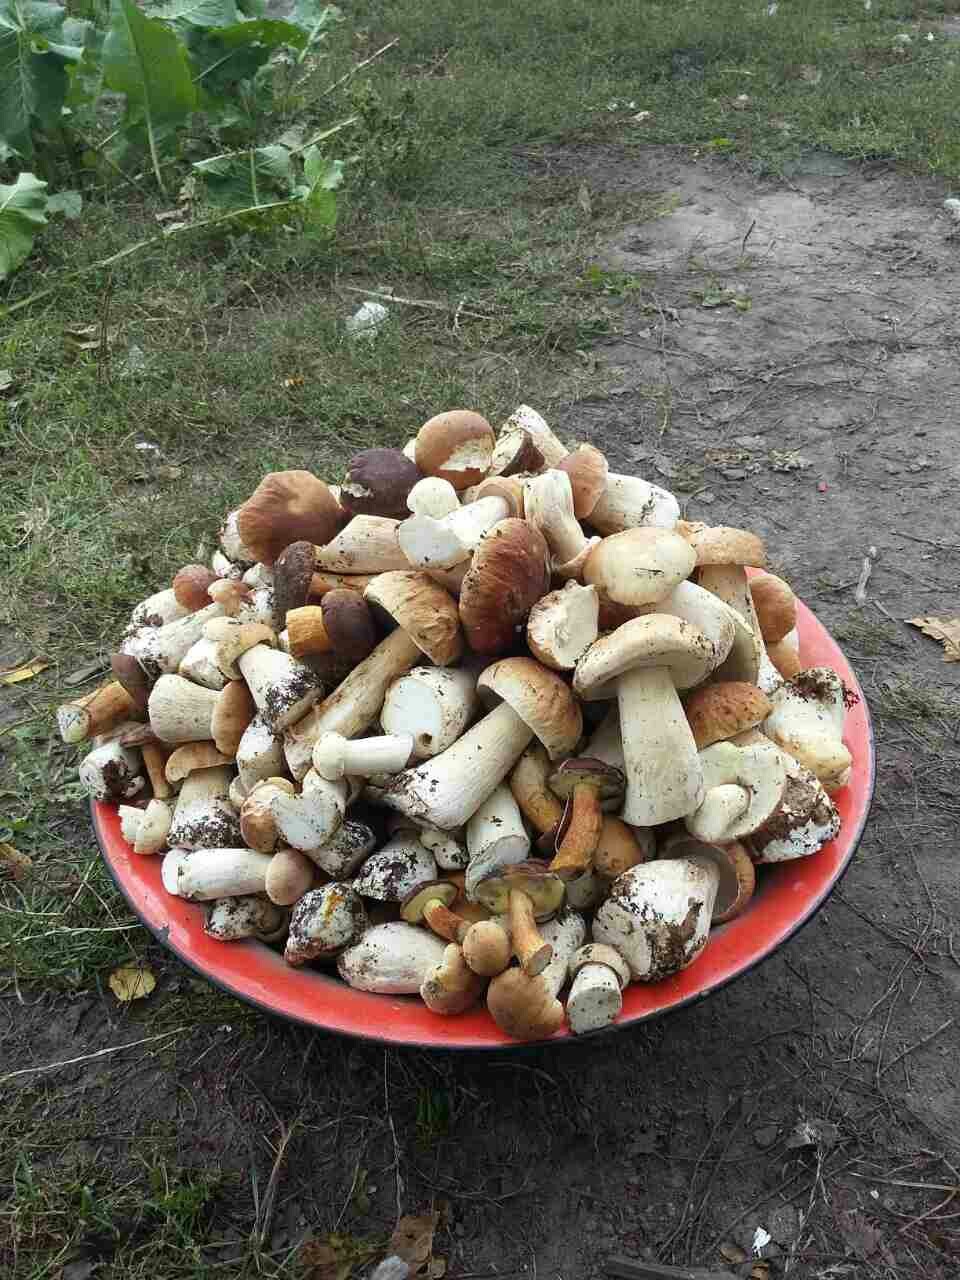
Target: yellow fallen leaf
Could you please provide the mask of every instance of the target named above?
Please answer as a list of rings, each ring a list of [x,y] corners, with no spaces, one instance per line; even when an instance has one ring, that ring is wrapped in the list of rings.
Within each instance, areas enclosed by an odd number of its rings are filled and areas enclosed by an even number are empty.
[[[32,861],[29,856],[23,853],[7,842],[0,842],[0,871],[5,872],[16,880],[20,879],[32,868]]]
[[[944,645],[944,661],[949,662],[960,661],[960,617],[948,619],[943,619],[933,616],[919,616],[908,620],[909,625],[919,628],[923,633],[940,642]]]
[[[388,1253],[394,1254],[410,1264],[412,1273],[417,1274],[422,1270],[431,1258],[434,1234],[438,1223],[438,1213],[430,1213],[420,1216],[405,1216],[399,1220],[389,1243]]]
[[[119,1002],[128,1002],[149,996],[156,986],[156,978],[149,969],[141,967],[119,967],[110,974],[109,984]]]
[[[36,658],[17,667],[0,672],[0,684],[11,685],[34,678],[49,667],[50,663],[41,658]]]

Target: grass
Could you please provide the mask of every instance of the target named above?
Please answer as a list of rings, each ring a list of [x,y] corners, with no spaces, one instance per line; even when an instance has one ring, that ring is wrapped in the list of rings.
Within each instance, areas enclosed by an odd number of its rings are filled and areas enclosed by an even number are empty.
[[[353,450],[374,443],[399,445],[434,411],[457,404],[476,405],[495,421],[524,399],[547,408],[604,389],[588,358],[594,340],[617,331],[621,304],[652,282],[604,271],[595,263],[597,244],[621,225],[657,217],[671,208],[671,192],[582,188],[591,147],[610,164],[653,142],[726,157],[761,172],[792,172],[817,152],[898,163],[960,183],[960,43],[942,39],[935,19],[960,12],[960,2],[824,0],[782,4],[772,17],[761,0],[644,3],[634,0],[532,0],[525,5],[469,0],[358,0],[335,38],[326,84],[397,35],[400,43],[330,101],[331,120],[352,109],[362,116],[347,153],[355,156],[333,242],[286,234],[174,240],[76,280],[67,273],[156,233],[155,214],[167,206],[145,186],[88,188],[83,221],[52,227],[6,293],[11,304],[55,283],[56,294],[3,320],[0,368],[10,368],[15,387],[0,399],[0,561],[8,661],[43,653],[53,665],[42,677],[2,696],[17,700],[12,720],[0,725],[3,777],[0,837],[34,859],[35,874],[4,884],[0,911],[0,970],[7,993],[99,992],[120,963],[164,964],[162,952],[133,921],[97,857],[73,774],[74,754],[50,739],[50,716],[68,672],[110,647],[132,605],[210,549],[219,519],[270,469],[304,466],[336,479]],[[110,1277],[204,1275],[213,1219],[235,1187],[209,1168],[194,1175],[178,1160],[172,1133],[138,1132],[151,1153],[139,1167],[85,1169],[46,1176],[56,1154],[40,1121],[55,1086],[40,1083],[0,1110],[5,1185],[9,1199],[0,1216],[0,1255],[12,1280],[53,1277],[80,1240],[110,1240]],[[181,973],[118,1036],[189,1025],[263,1028],[257,1016]],[[469,1108],[443,1076],[409,1087],[409,1127],[425,1150],[443,1141]],[[922,747],[953,723],[950,709],[903,680],[879,690],[880,710]],[[341,322],[369,288],[439,303],[441,309],[398,306],[375,343],[350,343]],[[109,345],[83,355],[65,343],[66,326],[94,324],[114,333]],[[855,618],[849,629],[868,655],[895,656],[903,645],[889,629],[860,636]],[[357,1195],[368,1175],[357,1157]]]

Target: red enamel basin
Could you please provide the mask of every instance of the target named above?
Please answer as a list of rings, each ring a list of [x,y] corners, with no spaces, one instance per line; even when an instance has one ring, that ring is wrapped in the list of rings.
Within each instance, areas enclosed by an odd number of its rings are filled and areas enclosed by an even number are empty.
[[[92,802],[92,821],[106,864],[136,915],[174,954],[216,985],[253,1005],[301,1024],[385,1043],[449,1050],[502,1049],[519,1046],[499,1029],[482,1006],[452,1019],[433,1015],[418,998],[376,995],[350,989],[335,976],[318,970],[289,968],[277,952],[259,942],[220,943],[203,932],[204,907],[169,896],[160,885],[160,858],[137,856],[121,835],[117,805]],[[812,613],[798,603],[798,626],[804,666],[831,666],[859,698],[848,710],[844,739],[854,758],[850,784],[834,797],[842,819],[840,835],[812,856],[761,869],[757,894],[742,916],[712,931],[706,947],[692,965],[674,977],[654,984],[631,984],[624,992],[623,1011],[611,1030],[665,1014],[695,1000],[702,999],[753,968],[780,947],[816,913],[848,867],[864,829],[874,786],[874,751],[869,712],[859,684],[842,651]],[[563,1029],[552,1041],[573,1038]]]

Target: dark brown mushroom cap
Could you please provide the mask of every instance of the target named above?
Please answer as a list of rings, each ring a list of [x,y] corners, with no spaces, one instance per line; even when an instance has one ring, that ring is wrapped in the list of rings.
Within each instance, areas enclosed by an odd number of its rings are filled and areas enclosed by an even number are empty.
[[[624,774],[619,769],[600,760],[588,757],[566,759],[554,772],[549,779],[550,787],[558,796],[569,799],[578,785],[586,784],[595,789],[601,802],[617,802],[622,798],[625,788]]]
[[[315,567],[316,553],[314,542],[303,540],[288,545],[276,560],[274,568],[274,626],[277,631],[283,630],[287,612],[304,606],[307,602]]]
[[[546,863],[532,859],[494,872],[482,879],[477,886],[475,896],[480,903],[495,914],[506,914],[509,907],[509,896],[512,889],[524,893],[531,901],[535,917],[539,920],[547,919],[556,913],[562,904],[565,892],[565,885],[561,878],[550,871]]]
[[[147,712],[151,683],[142,665],[131,655],[120,653],[111,655],[110,664],[113,675],[131,697],[138,710],[142,712]]]
[[[378,636],[371,609],[359,593],[350,589],[340,588],[326,592],[321,601],[323,624],[332,645],[332,651],[338,663],[356,665],[370,654],[378,643]]]
[[[258,561],[271,565],[286,547],[295,542],[304,539],[321,546],[330,541],[345,523],[346,514],[326,484],[311,473],[301,470],[268,473],[237,513],[237,525],[241,540]]]
[[[350,460],[340,492],[340,503],[351,516],[361,514],[402,519],[410,515],[405,502],[410,491],[423,476],[418,466],[400,450],[388,448],[371,448],[359,452]]]
[[[458,887],[450,882],[437,880],[425,883],[412,890],[404,899],[401,905],[401,918],[409,924],[418,924],[422,922],[425,908],[431,901],[440,901],[445,907],[449,908],[458,895]]]
[[[499,522],[484,534],[475,550],[470,568],[461,583],[459,611],[469,646],[477,653],[492,655],[506,652],[514,643],[517,628],[525,621],[532,607],[549,589],[549,551],[544,536],[533,526],[517,518],[508,518]]]

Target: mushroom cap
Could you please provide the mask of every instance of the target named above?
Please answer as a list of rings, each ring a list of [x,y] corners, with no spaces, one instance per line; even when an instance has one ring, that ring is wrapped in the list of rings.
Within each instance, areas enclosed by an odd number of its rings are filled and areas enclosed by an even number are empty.
[[[566,472],[570,480],[574,503],[574,513],[578,520],[587,520],[607,488],[608,466],[606,456],[591,444],[582,444],[556,464],[556,469]]]
[[[613,881],[632,867],[649,860],[654,854],[653,840],[651,838],[648,849],[638,840],[634,830],[620,819],[606,814],[602,821],[599,841],[593,855],[593,872],[607,881]]]
[[[702,750],[714,743],[731,738],[761,724],[773,710],[771,702],[757,686],[742,681],[723,681],[697,688],[685,702],[685,710],[698,750]]]
[[[324,627],[330,640],[333,652],[339,662],[356,665],[368,656],[376,646],[378,639],[374,620],[369,606],[358,592],[345,588],[334,589],[324,593],[320,604]]]
[[[180,782],[194,771],[232,765],[234,759],[219,752],[212,741],[197,741],[184,744],[173,750],[167,759],[164,770],[167,781],[171,783]]]
[[[585,784],[596,790],[598,798],[604,807],[616,808],[624,793],[626,780],[621,770],[600,760],[589,757],[578,757],[565,760],[551,776],[549,782],[551,789],[559,796],[569,800],[576,787]]]
[[[701,840],[680,831],[666,840],[661,857],[669,858],[709,859],[719,871],[719,885],[711,919],[712,925],[724,923],[741,914],[755,893],[756,874],[753,862],[745,847],[737,841],[722,846]]]
[[[558,911],[564,899],[565,885],[561,878],[550,871],[546,864],[538,860],[531,859],[496,871],[485,877],[478,883],[474,895],[477,901],[495,914],[504,915],[508,912],[510,891],[515,890],[526,895],[531,901],[535,917],[539,920],[548,919]]]
[[[631,982],[631,972],[628,964],[614,947],[603,943],[589,943],[579,948],[571,957],[568,963],[568,973],[572,980],[582,968],[589,964],[601,964],[611,969],[617,976],[621,990]]]
[[[460,946],[455,944],[449,944],[444,951],[442,961],[427,973],[420,987],[420,996],[431,1011],[441,1015],[453,1015],[463,1012],[477,1002],[483,991],[485,980],[468,966]]]
[[[483,535],[474,552],[471,565],[461,583],[459,609],[468,644],[477,653],[492,655],[504,652],[515,642],[517,628],[524,622],[533,606],[550,589],[549,548],[540,531],[522,520],[510,517],[498,522]]]
[[[458,895],[458,886],[447,881],[433,880],[420,885],[407,894],[401,904],[401,918],[409,924],[419,924],[423,921],[424,910],[429,902],[438,901],[449,908]]]
[[[746,565],[760,567],[766,564],[766,549],[762,538],[750,531],[728,526],[704,526],[690,530],[686,538],[695,553],[697,566],[714,565]]]
[[[582,717],[579,706],[568,685],[557,675],[530,658],[516,657],[499,660],[484,670],[478,680],[478,693],[486,705],[491,706],[505,701],[543,744],[552,760],[559,759],[572,751],[582,735]]]
[[[451,410],[430,418],[420,429],[416,437],[415,458],[417,467],[424,475],[435,475],[447,480],[459,491],[477,483],[485,477],[489,471],[494,444],[494,432],[488,421],[479,414],[468,410]]]
[[[335,535],[345,522],[345,514],[326,484],[311,473],[301,470],[268,473],[237,513],[237,527],[243,543],[260,563],[272,564],[285,548],[295,541],[304,540],[322,546]]]
[[[110,659],[111,672],[131,697],[138,711],[144,714],[147,710],[150,688],[149,678],[140,663],[131,655],[115,652]]]
[[[437,666],[447,666],[456,662],[463,653],[463,638],[457,604],[451,595],[424,572],[396,570],[383,573],[372,580],[364,592],[364,600],[382,609]]]
[[[559,1031],[564,1021],[563,1005],[553,995],[541,975],[529,976],[518,966],[507,969],[492,980],[487,992],[487,1008],[497,1025],[509,1035],[518,1040],[529,1041],[547,1038]]]
[[[421,471],[401,450],[389,448],[368,448],[351,457],[340,491],[340,504],[351,516],[359,514],[403,518],[407,515],[406,500],[411,489],[422,477]]]
[[[365,860],[353,883],[356,891],[364,896],[390,902],[403,902],[414,889],[425,883],[436,882],[437,868],[434,856],[417,841],[402,834],[387,842],[381,849]]]
[[[301,540],[288,545],[277,558],[274,568],[274,596],[273,619],[275,627],[279,632],[284,628],[287,611],[305,606],[310,593],[312,578],[315,571],[316,555],[314,543],[306,540]]]
[[[787,783],[781,805],[768,822],[745,841],[754,860],[759,864],[774,863],[810,855],[836,836],[840,828],[839,815],[831,799],[813,772],[785,753],[781,753],[787,776]]]
[[[296,966],[313,959],[332,958],[359,939],[368,925],[367,913],[361,899],[349,885],[336,883],[306,892],[293,908],[284,958],[289,963]]]
[[[702,682],[714,667],[716,655],[713,645],[700,629],[672,615],[650,614],[629,621],[594,643],[577,664],[573,686],[576,693],[587,701],[615,697],[616,691],[615,680],[625,672],[640,668],[667,668],[677,689],[686,689]]]
[[[524,501],[523,486],[519,478],[511,476],[496,475],[488,477],[472,488],[467,496],[471,502],[487,497],[499,497],[508,505],[508,518],[522,518],[524,513]]]
[[[645,526],[629,529],[603,538],[591,551],[583,568],[583,582],[597,586],[603,595],[620,604],[641,605],[655,603],[669,594],[678,584],[689,576],[696,564],[696,556],[689,543],[673,531],[656,527]]]
[[[535,474],[543,468],[545,459],[531,432],[524,429],[501,435],[496,444],[491,462],[491,470],[496,476],[509,477],[525,474]]]
[[[244,680],[229,680],[218,696],[211,719],[211,730],[217,750],[231,759],[235,757],[243,734],[255,716],[256,707],[248,686]]]
[[[205,565],[191,564],[181,568],[174,577],[172,587],[177,603],[190,611],[197,611],[211,602],[208,593],[209,587],[219,576]]]
[[[488,918],[474,921],[466,933],[461,944],[466,962],[475,973],[488,977],[501,973],[509,966],[512,954],[510,937],[503,925],[496,919]],[[464,903],[457,913],[465,916],[468,910],[485,910],[478,904]]]
[[[781,753],[768,743],[742,747],[730,742],[717,742],[699,753],[704,785],[704,800],[700,807],[684,819],[687,829],[691,834],[709,842],[728,843],[754,833],[770,820],[781,804],[786,786],[786,772]],[[742,789],[744,802],[728,810],[725,817],[711,798],[711,791],[732,786]]]
[[[279,906],[291,906],[302,898],[312,887],[316,881],[316,869],[314,863],[302,852],[289,848],[280,848],[273,855],[266,871],[265,891],[270,901]]]
[[[796,627],[796,598],[792,589],[783,579],[771,573],[764,572],[750,577],[749,587],[762,637],[766,645],[777,644]]]

